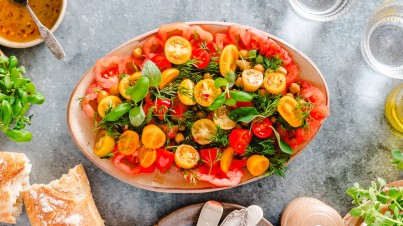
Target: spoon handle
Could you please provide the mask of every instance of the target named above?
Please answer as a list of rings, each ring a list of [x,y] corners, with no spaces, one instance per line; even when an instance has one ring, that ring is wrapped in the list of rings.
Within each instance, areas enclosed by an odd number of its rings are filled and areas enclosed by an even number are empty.
[[[65,55],[65,53],[61,46],[53,35],[49,30],[49,29],[44,26],[39,20],[34,13],[30,7],[28,1],[27,2],[26,7],[28,10],[32,18],[33,18],[39,29],[39,31],[45,43],[48,47],[50,50],[58,60],[62,59]]]

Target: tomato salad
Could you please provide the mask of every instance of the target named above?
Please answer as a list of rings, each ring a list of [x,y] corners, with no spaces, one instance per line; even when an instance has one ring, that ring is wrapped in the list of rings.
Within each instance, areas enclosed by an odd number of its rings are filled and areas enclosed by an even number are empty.
[[[161,26],[156,34],[148,38],[142,47],[133,49],[132,55],[125,57],[111,56],[97,61],[93,71],[95,80],[81,100],[82,107],[89,117],[96,120],[96,128],[99,132],[94,145],[94,152],[98,157],[111,159],[116,167],[128,174],[152,173],[157,170],[164,174],[170,170],[180,171],[186,179],[193,183],[200,181],[210,182],[214,186],[233,186],[241,182],[243,175],[248,172],[253,176],[275,174],[283,177],[286,169],[285,164],[296,149],[304,142],[311,139],[329,113],[324,94],[320,90],[309,83],[298,79],[298,68],[289,53],[276,42],[257,30],[239,25],[231,25],[226,33],[212,34],[199,26],[182,23],[176,23]]]

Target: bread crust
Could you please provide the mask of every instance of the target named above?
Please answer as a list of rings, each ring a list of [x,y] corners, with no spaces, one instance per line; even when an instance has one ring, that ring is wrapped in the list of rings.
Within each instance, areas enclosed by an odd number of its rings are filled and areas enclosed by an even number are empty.
[[[21,153],[5,152],[0,152],[0,222],[9,223],[15,224],[17,219],[21,212],[22,201],[19,193],[24,188],[29,185],[29,180],[28,176],[31,169],[31,166],[28,159],[25,154]]]
[[[89,182],[83,167],[81,164],[69,170],[68,174],[64,175],[61,179],[53,181],[47,185],[34,185],[23,191],[22,194],[26,208],[26,211],[32,226],[40,226],[44,225],[49,226],[75,225],[86,226],[103,226],[104,223],[99,213],[92,196]]]

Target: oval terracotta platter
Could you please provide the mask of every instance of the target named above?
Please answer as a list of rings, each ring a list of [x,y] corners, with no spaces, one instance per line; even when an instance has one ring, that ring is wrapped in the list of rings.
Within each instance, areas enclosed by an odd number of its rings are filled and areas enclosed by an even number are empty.
[[[81,150],[85,156],[101,169],[107,173],[122,181],[137,187],[153,191],[176,193],[195,193],[210,192],[225,189],[227,188],[214,188],[209,183],[203,182],[199,182],[196,186],[185,180],[180,173],[173,170],[164,175],[156,171],[151,174],[144,174],[133,176],[125,174],[113,165],[112,161],[97,157],[93,152],[94,141],[96,136],[96,131],[94,131],[94,121],[90,120],[80,106],[78,99],[84,96],[89,85],[94,82],[93,75],[93,67],[87,71],[87,73],[81,79],[71,95],[68,106],[67,117],[69,130],[75,143]],[[299,67],[300,73],[299,79],[305,80],[311,83],[322,91],[325,95],[327,107],[329,105],[329,94],[327,85],[320,71],[312,61],[302,53],[284,41],[267,33],[263,33],[273,39],[289,52]],[[112,51],[105,57],[114,55],[121,56],[129,56],[134,48],[141,47],[146,39],[150,36],[156,34],[156,29],[139,36],[123,44]],[[200,26],[213,34],[220,32],[226,32],[232,23],[216,22],[189,22],[188,24],[194,24]],[[262,178],[263,177],[253,177],[246,170],[239,186]],[[298,149],[294,150],[291,160],[297,156],[309,143],[311,139],[300,145]]]

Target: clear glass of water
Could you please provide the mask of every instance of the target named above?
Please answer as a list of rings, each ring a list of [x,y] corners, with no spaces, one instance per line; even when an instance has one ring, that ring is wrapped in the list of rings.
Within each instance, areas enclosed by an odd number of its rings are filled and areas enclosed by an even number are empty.
[[[294,10],[296,12],[300,15],[308,19],[320,21],[329,21],[334,20],[340,17],[346,13],[353,5],[358,0],[289,0],[290,5]]]
[[[361,41],[361,47],[363,55],[368,64],[376,71],[385,75],[396,78],[403,79],[403,0],[388,0],[383,3],[373,11],[367,22]]]

